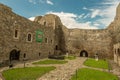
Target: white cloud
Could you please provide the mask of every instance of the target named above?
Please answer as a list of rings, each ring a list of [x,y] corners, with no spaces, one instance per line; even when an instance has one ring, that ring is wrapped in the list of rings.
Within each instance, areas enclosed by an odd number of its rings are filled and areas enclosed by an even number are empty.
[[[34,4],[41,3],[45,3],[50,5],[54,5],[54,3],[50,0],[28,0],[28,2]]]
[[[86,7],[83,7],[84,10],[88,10],[91,12],[86,14],[84,13],[80,15],[77,15],[73,13],[57,12],[47,12],[50,13],[57,15],[61,18],[62,23],[69,28],[75,28],[90,29],[98,29],[96,28],[101,27],[105,28],[106,27],[113,21],[116,14],[116,8],[118,5],[120,1],[120,0],[107,0],[103,3],[98,3],[104,5],[100,7],[95,7],[90,9]],[[92,22],[93,21],[89,22],[91,21],[86,21],[85,23],[81,22],[82,23],[77,22],[76,19],[83,19],[92,18],[96,18],[96,16],[98,16],[102,18],[97,18],[96,21]],[[46,0],[43,2],[46,3],[48,2],[46,1],[48,1],[49,4],[49,1],[52,2],[49,0]],[[32,2],[32,1],[36,1],[34,0],[28,0]],[[39,0],[42,1],[44,0]],[[52,3],[51,5],[53,5]],[[107,5],[108,4],[110,5]]]
[[[35,4],[36,4],[36,0],[28,0],[30,3]]]
[[[30,19],[28,20],[34,21],[35,17],[31,17],[27,19]]]
[[[90,18],[94,18],[99,15],[100,10],[98,9],[89,9],[85,7],[82,8],[85,10],[87,10],[91,12],[89,13],[85,15],[84,14],[84,19],[90,17]]]
[[[85,7],[82,8],[85,10],[87,10],[87,8]]]
[[[96,23],[100,25],[95,25],[98,26],[100,26],[101,23],[102,26],[103,24],[105,28],[106,27],[113,21],[116,14],[116,8],[118,5],[120,1],[120,0],[107,0],[104,2],[98,4],[102,4],[104,6],[98,7],[97,7],[90,9],[86,7],[83,7],[84,10],[87,10],[91,12],[83,16],[84,19],[87,18],[91,17],[89,18],[96,18],[94,17],[99,16],[102,18],[96,19],[95,23]]]
[[[83,19],[84,19],[90,16],[90,13],[89,13],[85,15],[84,15]]]
[[[92,18],[94,18],[99,15],[100,10],[96,9],[97,10],[92,10],[91,17]]]
[[[83,7],[83,10],[87,10],[91,12],[86,15],[84,15],[84,19],[89,17],[94,18],[98,15],[99,15],[100,10],[98,9],[90,9],[86,7]]]
[[[85,14],[84,13],[80,15],[79,14],[78,18],[83,18]]]
[[[120,0],[108,0],[104,3],[103,4],[107,5],[105,4],[110,4],[109,8],[108,6],[103,9],[104,8],[101,8],[99,14],[102,18],[97,20],[96,22],[97,22],[106,26],[107,26],[113,21],[116,14],[116,9],[120,1]],[[108,2],[107,3],[107,1],[108,1]]]
[[[100,26],[100,24],[98,23],[93,23],[94,26]]]
[[[53,2],[49,0],[46,0],[47,5],[48,4],[53,5]]]
[[[80,16],[77,15],[72,13],[56,12],[47,12],[47,14],[54,14],[60,17],[61,21],[63,24],[64,25],[69,28],[74,28],[87,29],[99,29],[93,25],[92,24],[92,23],[88,21],[89,22],[81,23],[78,22],[74,19]]]

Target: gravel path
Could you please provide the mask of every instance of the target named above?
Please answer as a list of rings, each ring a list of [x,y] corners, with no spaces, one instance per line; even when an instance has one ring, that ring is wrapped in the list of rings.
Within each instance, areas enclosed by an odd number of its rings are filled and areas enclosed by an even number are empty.
[[[82,68],[83,64],[83,62],[87,59],[85,58],[79,57],[81,58],[76,58],[78,59],[68,61],[68,63],[64,64],[60,65],[62,64],[56,66],[56,69],[44,75],[38,79],[36,80],[69,80],[72,76],[73,75],[74,75],[77,69]]]

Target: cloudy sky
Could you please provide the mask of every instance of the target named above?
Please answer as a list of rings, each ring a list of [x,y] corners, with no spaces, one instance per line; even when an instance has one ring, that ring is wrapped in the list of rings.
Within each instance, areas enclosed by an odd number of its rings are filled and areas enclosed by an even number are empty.
[[[2,3],[12,8],[14,12],[29,19],[29,17],[32,21],[36,15],[37,16],[42,15],[42,16],[46,14],[50,14],[51,13],[59,16],[63,24],[69,28],[74,28],[91,29],[102,29],[107,27],[114,19],[116,12],[116,8],[120,1],[120,0],[0,0],[0,3]]]

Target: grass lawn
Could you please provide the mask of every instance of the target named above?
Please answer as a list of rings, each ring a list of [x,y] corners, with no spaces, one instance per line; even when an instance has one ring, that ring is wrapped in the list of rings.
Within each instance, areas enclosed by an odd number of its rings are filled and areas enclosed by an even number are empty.
[[[80,69],[77,71],[77,77],[76,77],[76,74],[72,76],[71,80],[118,80],[118,77],[110,73],[104,72],[98,70],[93,70],[94,69],[82,68],[82,69]],[[76,79],[77,78],[77,79]]]
[[[69,61],[61,60],[54,60],[48,59],[50,60],[45,60],[33,63],[34,64],[63,64],[68,62]]]
[[[90,58],[88,59],[84,62],[84,65],[91,67],[100,68],[104,69],[108,69],[108,62],[104,60],[100,60],[96,61],[95,59]]]
[[[69,57],[65,56],[65,59],[73,60],[77,58],[74,56],[67,56]]]
[[[4,73],[2,73],[5,79],[6,80],[35,80],[44,74],[56,68],[54,67],[28,67],[24,68],[19,68],[11,69],[4,71],[2,72]]]

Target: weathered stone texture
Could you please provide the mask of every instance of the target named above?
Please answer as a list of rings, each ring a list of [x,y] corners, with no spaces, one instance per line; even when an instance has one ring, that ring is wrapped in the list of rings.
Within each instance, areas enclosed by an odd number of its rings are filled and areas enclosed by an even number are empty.
[[[113,53],[109,50],[112,50],[111,43],[111,37],[109,37],[109,32],[108,34],[107,30],[92,30],[72,29],[70,32],[69,42],[70,46],[70,51],[71,49],[73,53],[79,53],[76,55],[80,55],[80,53],[82,50],[86,50],[88,52],[88,56],[89,56],[93,57],[96,53],[99,54],[99,57],[110,57],[112,54]]]
[[[113,48],[114,57],[114,61],[120,66],[120,2],[116,10],[116,15],[113,22],[112,22],[108,28],[108,29],[110,33],[112,38]]]
[[[72,55],[80,56],[81,51],[85,50],[88,54],[89,57],[95,57],[93,56],[97,53],[98,54],[100,58],[106,58],[104,57],[113,58],[113,45],[119,43],[120,41],[119,37],[120,37],[120,14],[120,4],[117,8],[117,11],[115,19],[108,27],[107,29],[97,30],[76,29],[69,29],[64,26],[61,22],[60,18],[57,16],[52,14],[48,14],[44,16],[37,16],[33,22],[12,12],[11,8],[4,6],[6,5],[0,4],[0,48],[0,61],[9,60],[10,56],[10,52],[15,49],[19,51],[20,51],[20,60],[23,60],[25,55],[23,54],[26,54],[26,59],[38,59],[48,57],[48,55],[55,54],[66,54],[67,52]],[[37,30],[41,30],[42,31],[44,35],[43,38],[43,42],[39,43],[40,42],[36,42],[36,32]],[[27,41],[27,35],[30,34],[31,34],[32,38],[32,41]],[[15,30],[18,30],[18,35],[19,33],[17,40],[15,37]]]
[[[23,58],[23,55],[26,54],[26,58],[29,59],[36,59],[48,57],[49,54],[53,54],[54,52],[54,48],[53,50],[54,44],[54,32],[52,28],[51,27],[47,28],[47,27],[41,25],[34,22],[29,21],[29,20],[14,13],[10,10],[9,11],[9,7],[7,10],[7,7],[3,5],[0,5],[0,29],[1,27],[0,32],[0,60],[9,60],[10,53],[13,49],[20,50],[20,60],[24,59]],[[44,42],[40,43],[36,42],[36,31],[39,30],[43,31],[44,34],[43,41]],[[19,38],[17,39],[14,38],[14,34],[16,28],[17,29],[19,33]],[[27,34],[30,33],[31,33],[32,37],[32,42],[28,42],[27,39]],[[47,43],[45,42],[45,38],[48,38]],[[52,39],[52,43],[51,41]]]

